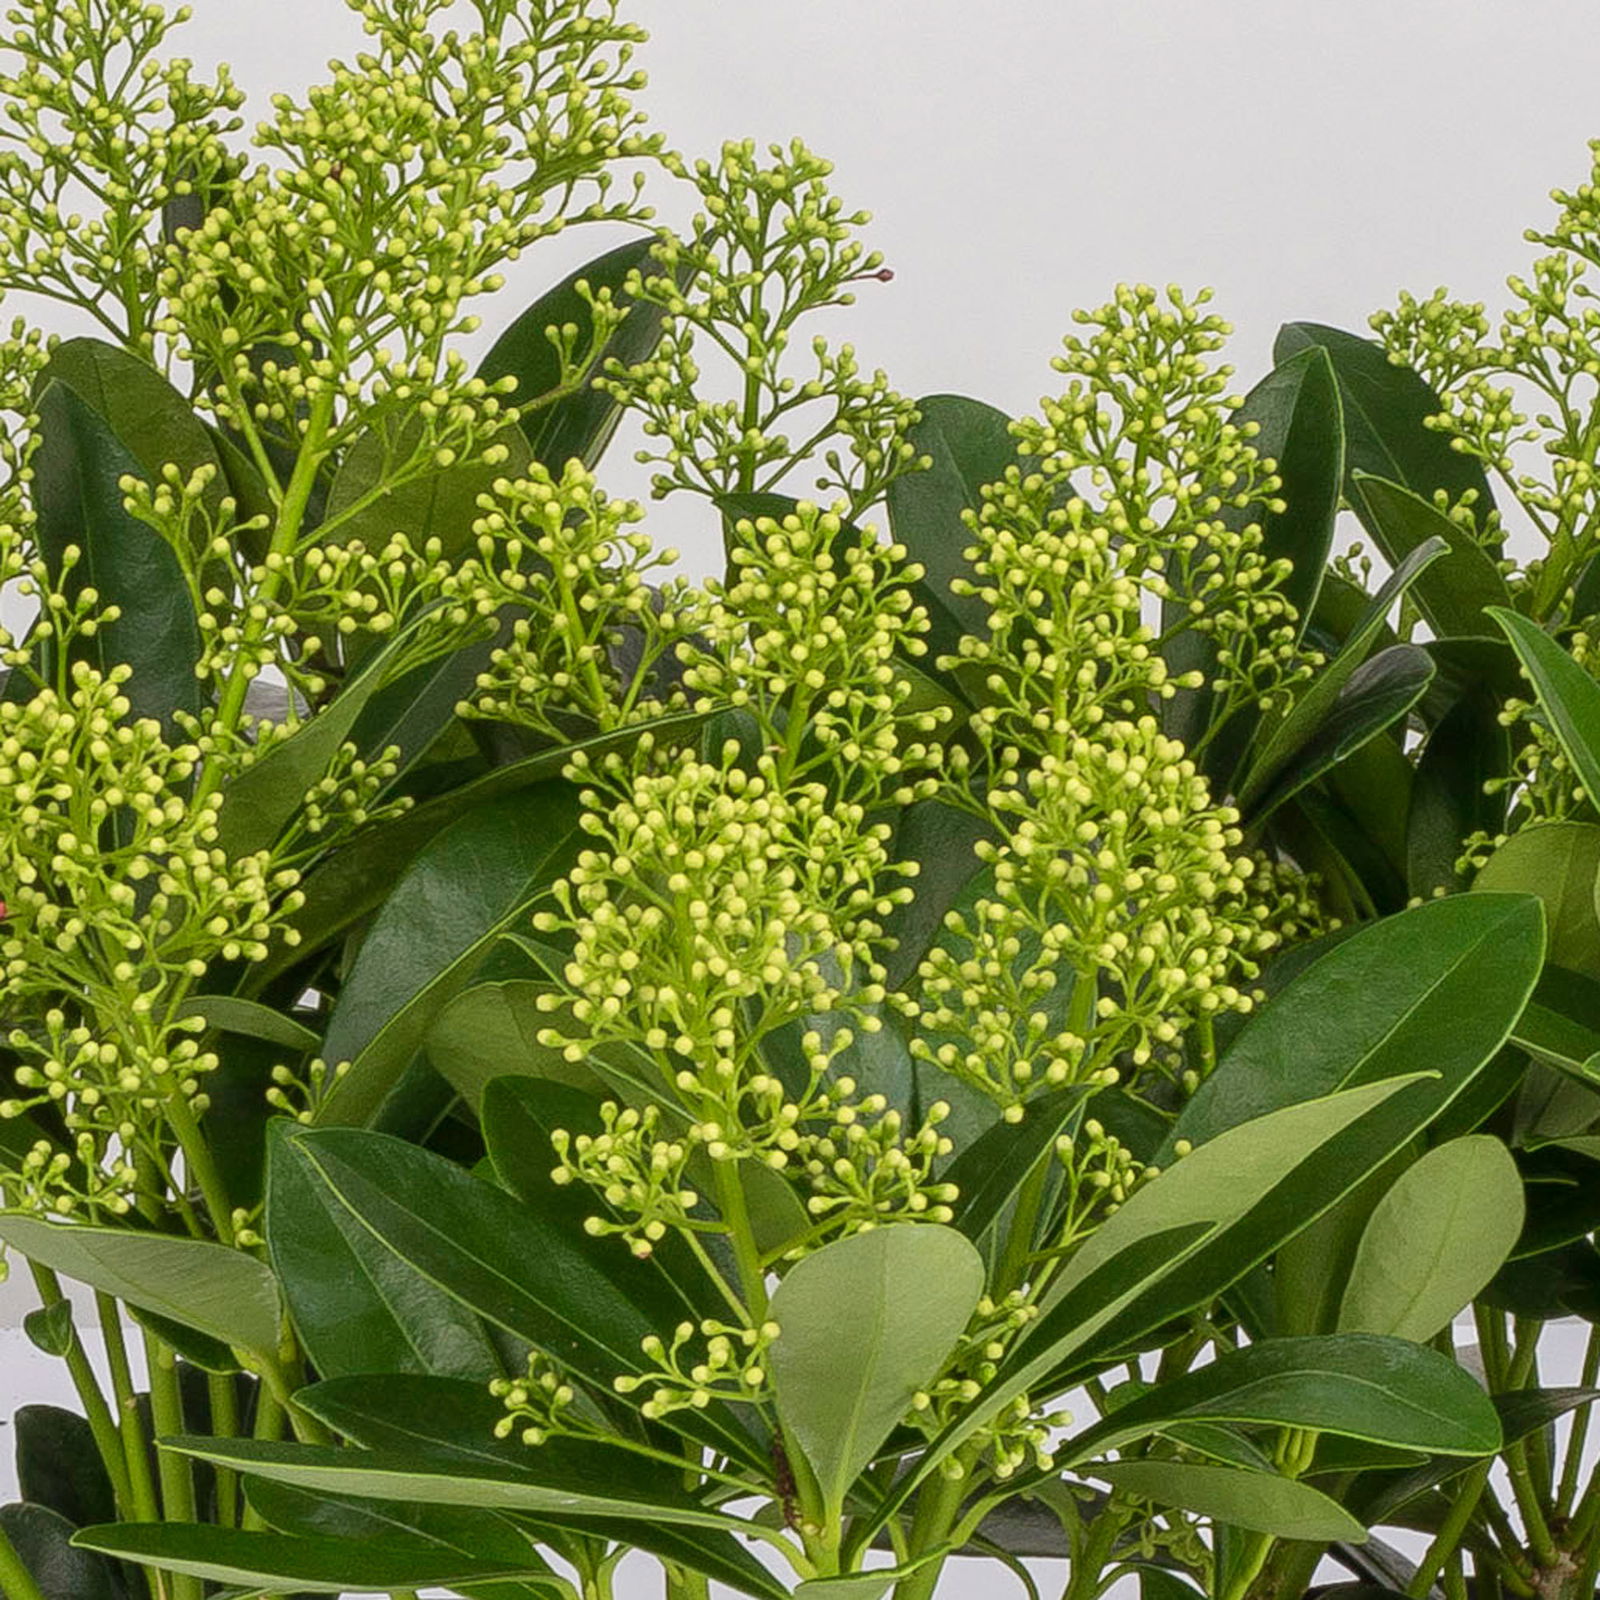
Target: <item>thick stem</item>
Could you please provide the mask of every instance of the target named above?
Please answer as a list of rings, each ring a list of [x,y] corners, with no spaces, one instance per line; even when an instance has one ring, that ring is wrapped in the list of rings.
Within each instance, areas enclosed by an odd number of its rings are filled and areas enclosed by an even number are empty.
[[[947,1543],[971,1484],[968,1476],[946,1477],[941,1473],[934,1476],[918,1493],[909,1538],[908,1559],[913,1561]],[[931,1600],[942,1572],[944,1557],[928,1560],[896,1585],[893,1600]]]
[[[117,1425],[74,1324],[71,1328],[71,1340],[65,1359],[72,1380],[112,1487],[117,1506],[125,1517],[131,1509],[130,1483],[122,1441]],[[42,1303],[47,1310],[66,1300],[57,1275],[51,1270],[30,1262],[31,1274]]]
[[[222,1439],[236,1438],[239,1432],[237,1397],[232,1374],[207,1374],[211,1437]],[[229,1529],[237,1525],[239,1506],[239,1475],[229,1468],[219,1466],[215,1468],[216,1482],[216,1519],[219,1525]]]
[[[148,1449],[123,1335],[120,1306],[111,1296],[97,1292],[96,1302],[100,1317],[102,1338],[110,1371],[130,1491],[130,1521],[158,1521],[159,1511],[154,1480],[150,1468]]]
[[[185,1429],[175,1353],[168,1346],[146,1330],[143,1339],[149,1373],[152,1419],[157,1439],[184,1433]],[[166,1521],[192,1523],[197,1519],[192,1464],[188,1458],[158,1448],[157,1460],[163,1516]],[[176,1574],[168,1581],[173,1600],[204,1600],[205,1586],[198,1577]]]
[[[1473,1466],[1463,1477],[1446,1515],[1407,1587],[1406,1594],[1424,1600],[1448,1559],[1456,1553],[1489,1477],[1495,1458],[1489,1457]]]
[[[713,1172],[718,1209],[727,1229],[751,1319],[757,1325],[765,1321],[768,1307],[765,1278],[738,1170],[732,1161],[713,1162]]]

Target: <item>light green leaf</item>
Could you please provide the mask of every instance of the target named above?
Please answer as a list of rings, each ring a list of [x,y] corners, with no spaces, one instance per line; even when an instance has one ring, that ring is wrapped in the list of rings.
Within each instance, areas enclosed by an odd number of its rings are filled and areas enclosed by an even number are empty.
[[[1580,822],[1544,822],[1516,832],[1489,857],[1473,882],[1473,890],[1524,892],[1536,895],[1545,904],[1549,946],[1547,959],[1562,968],[1600,978],[1600,918],[1596,909],[1596,887],[1600,877],[1600,825]]]
[[[779,1414],[788,1439],[802,1451],[817,1479],[830,1516],[837,1515],[854,1480],[909,1409],[913,1396],[934,1380],[963,1332],[983,1289],[983,1263],[973,1245],[957,1231],[933,1224],[885,1226],[830,1244],[792,1268],[773,1297],[770,1315],[783,1331],[768,1354]]]
[[[202,1018],[209,1028],[259,1040],[280,1046],[301,1056],[315,1050],[320,1042],[318,1036],[308,1028],[274,1008],[257,1002],[231,996],[210,994],[194,996],[183,1004],[184,1016]]]
[[[280,1312],[276,1282],[269,1268],[248,1254],[204,1241],[95,1226],[47,1222],[27,1213],[0,1212],[0,1240],[29,1260],[135,1306],[211,1336],[232,1347],[276,1357],[280,1336]]]
[[[1080,1469],[1120,1490],[1160,1505],[1180,1508],[1210,1520],[1287,1539],[1360,1543],[1368,1537],[1361,1523],[1331,1498],[1306,1484],[1288,1478],[1211,1465],[1141,1460],[1100,1465]]]
[[[1524,1211],[1522,1183],[1516,1164],[1500,1141],[1484,1134],[1455,1139],[1424,1154],[1381,1198],[1362,1236],[1340,1310],[1339,1329],[1389,1334],[1421,1343],[1435,1336],[1486,1285],[1509,1256],[1522,1230]]]
[[[561,1050],[540,1044],[536,1035],[543,1029],[560,1024],[554,1016],[537,1008],[541,996],[558,994],[555,986],[527,978],[498,983],[479,983],[465,990],[440,1011],[425,1038],[429,1061],[469,1104],[476,1109],[489,1082],[498,1076],[515,1075],[547,1078],[597,1092],[605,1087],[585,1063],[569,1063]]]

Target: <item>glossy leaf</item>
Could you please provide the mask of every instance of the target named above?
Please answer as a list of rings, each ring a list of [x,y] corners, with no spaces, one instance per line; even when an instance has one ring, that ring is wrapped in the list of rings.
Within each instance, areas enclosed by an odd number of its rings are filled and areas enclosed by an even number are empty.
[[[299,1397],[309,1411],[342,1435],[367,1449],[405,1453],[440,1465],[452,1459],[492,1467],[499,1463],[520,1470],[532,1450],[515,1436],[498,1440],[494,1428],[504,1415],[503,1406],[480,1384],[460,1380],[388,1376],[334,1380],[302,1390]],[[579,1532],[632,1545],[693,1568],[751,1594],[776,1600],[782,1589],[725,1530],[649,1518],[629,1520],[540,1512],[538,1526]],[[610,1489],[677,1497],[680,1480],[672,1468],[611,1447],[562,1441],[542,1465],[558,1468],[573,1462],[581,1475],[607,1478]],[[464,1513],[439,1507],[410,1507],[411,1515],[458,1518]],[[292,1492],[273,1484],[275,1493]],[[470,1513],[476,1521],[488,1513]]]
[[[1441,637],[1480,635],[1488,630],[1487,614],[1491,607],[1510,605],[1510,592],[1494,560],[1469,532],[1453,522],[1425,498],[1383,478],[1356,471],[1352,479],[1364,513],[1362,519],[1390,564],[1396,565],[1429,538],[1442,538],[1449,552],[1419,577],[1411,594],[1428,625]]]
[[[1318,674],[1285,715],[1262,729],[1250,765],[1238,788],[1240,807],[1251,807],[1290,765],[1323,726],[1355,672],[1367,660],[1384,629],[1387,614],[1426,568],[1445,553],[1444,541],[1429,541],[1410,554],[1394,571],[1361,613],[1334,659]]]
[[[370,1540],[300,1537],[198,1524],[169,1522],[112,1524],[88,1528],[75,1536],[74,1545],[165,1571],[253,1587],[292,1588],[305,1593],[341,1594],[348,1590],[389,1590],[460,1586],[506,1580],[547,1583],[554,1595],[562,1592],[556,1581],[524,1564],[506,1564],[443,1551],[375,1543]]]
[[[488,1084],[496,1077],[513,1074],[549,1079],[583,1089],[601,1090],[602,1082],[585,1062],[569,1063],[560,1049],[539,1044],[537,1034],[556,1023],[554,1016],[537,1008],[540,997],[560,993],[553,985],[527,979],[468,987],[439,1012],[425,1039],[430,1061],[470,1106],[478,1107]]]
[[[1391,1334],[1421,1343],[1435,1336],[1491,1280],[1514,1248],[1523,1225],[1522,1182],[1511,1156],[1496,1138],[1479,1135],[1456,1139],[1429,1151],[1398,1179],[1379,1202],[1364,1233],[1344,1293],[1339,1319],[1340,1330]]]
[[[1507,609],[1493,609],[1490,614],[1506,634],[1533,685],[1538,700],[1575,774],[1589,795],[1600,795],[1600,686],[1557,641],[1535,623]]]
[[[316,1116],[322,1124],[359,1123],[371,1118],[413,1057],[442,1008],[465,987],[497,938],[527,913],[530,904],[566,871],[577,852],[577,793],[565,783],[554,783],[479,807],[445,829],[420,851],[383,904],[348,973],[329,1021],[321,1053],[328,1062],[350,1061],[352,1067],[323,1100]]]
[[[268,1164],[266,1234],[269,1252],[304,1347],[322,1378],[333,1378],[355,1373],[422,1373],[469,1377],[484,1382],[501,1374],[497,1357],[477,1317],[371,1235],[363,1223],[332,1198],[293,1136],[272,1140]]]
[[[301,1023],[273,1008],[256,1002],[225,995],[197,995],[184,1002],[184,1015],[203,1019],[208,1028],[259,1040],[303,1056],[316,1048],[320,1041],[316,1034]]]
[[[51,1509],[76,1527],[115,1518],[114,1493],[87,1420],[77,1413],[52,1405],[35,1404],[18,1407],[13,1418],[18,1489],[24,1501]]]
[[[356,1130],[326,1129],[297,1136],[297,1158],[323,1192],[323,1205],[343,1210],[389,1252],[467,1308],[607,1388],[614,1376],[647,1368],[639,1342],[648,1334],[703,1315],[686,1298],[686,1289],[659,1272],[642,1271],[626,1247],[614,1238],[594,1238],[521,1204],[505,1191],[408,1142]],[[749,1437],[716,1407],[683,1418],[718,1440],[723,1449],[750,1451]]]
[[[312,1491],[391,1501],[597,1517],[642,1518],[739,1531],[745,1526],[740,1520],[678,1493],[643,1494],[615,1472],[616,1458],[626,1453],[592,1446],[569,1449],[567,1440],[551,1440],[537,1450],[525,1451],[525,1466],[520,1470],[501,1462],[473,1462],[456,1455],[431,1457],[414,1451],[353,1450],[249,1440],[182,1437],[163,1441],[164,1447],[194,1458]]]
[[[26,1213],[0,1212],[0,1240],[27,1259],[126,1302],[205,1333],[230,1345],[275,1356],[279,1340],[279,1309],[276,1282],[267,1266],[245,1253],[203,1241],[113,1228],[48,1222]]]
[[[1392,646],[1365,661],[1353,671],[1314,733],[1298,748],[1294,759],[1273,783],[1248,804],[1247,815],[1252,824],[1258,824],[1283,803],[1326,774],[1406,716],[1425,694],[1436,669],[1425,651],[1411,644]]]
[[[1153,1387],[1070,1440],[1057,1458],[1064,1469],[1191,1420],[1303,1428],[1403,1448],[1472,1456],[1494,1453],[1501,1445],[1499,1420],[1486,1393],[1456,1362],[1401,1337],[1349,1334],[1270,1340],[1221,1355],[1215,1362]]]
[[[1119,1491],[1234,1526],[1287,1539],[1360,1542],[1367,1536],[1362,1524],[1336,1502],[1310,1485],[1276,1475],[1247,1472],[1229,1467],[1155,1460],[1139,1460],[1096,1465],[1082,1470]]]
[[[1571,971],[1600,977],[1600,916],[1596,909],[1596,889],[1600,874],[1600,825],[1577,822],[1547,822],[1521,829],[1500,846],[1478,872],[1473,889],[1535,894],[1545,906],[1550,961]]]
[[[126,1590],[114,1566],[93,1552],[73,1547],[74,1526],[50,1508],[29,1504],[0,1506],[0,1525],[47,1600],[126,1600]]]
[[[649,302],[630,305],[622,290],[630,271],[638,270],[644,277],[663,276],[650,257],[651,239],[627,242],[595,259],[538,299],[498,337],[475,374],[488,383],[509,375],[518,379],[511,403],[519,408],[521,426],[535,457],[559,477],[566,460],[576,457],[590,468],[598,461],[615,430],[622,410],[618,402],[592,385],[611,358],[631,366],[648,359],[660,341],[664,312]],[[571,324],[578,329],[578,350],[585,348],[593,333],[591,306],[576,289],[581,280],[594,292],[610,288],[617,305],[629,307],[625,318],[567,392],[557,392],[561,379],[560,357],[545,330]]]
[[[946,913],[957,903],[963,891],[982,868],[973,846],[993,832],[990,826],[936,799],[914,803],[900,813],[893,846],[897,860],[918,862],[915,899],[896,906],[883,921],[885,936],[898,942],[885,958],[886,988],[901,990],[911,981],[921,960],[938,939]]]
[[[1499,724],[1497,700],[1487,693],[1470,693],[1457,700],[1434,727],[1417,762],[1406,826],[1407,882],[1410,895],[1425,900],[1441,889],[1451,891],[1465,886],[1464,875],[1456,869],[1463,841],[1476,832],[1499,833],[1505,821],[1505,795],[1485,793],[1485,785],[1508,774],[1511,758],[1509,730]]]
[[[1413,1070],[1421,1063],[1440,1074],[1437,1092],[1445,1104],[1504,1042],[1538,979],[1543,957],[1542,911],[1529,895],[1457,896],[1431,902],[1356,931],[1302,971],[1276,999],[1253,1016],[1181,1114],[1156,1164],[1166,1166],[1176,1139],[1201,1145],[1221,1131],[1281,1107]],[[1326,1026],[1328,1016],[1340,1018],[1336,1028]]]
[[[929,611],[929,660],[956,652],[963,635],[987,636],[988,609],[979,597],[953,594],[951,580],[973,576],[964,554],[974,540],[962,521],[962,511],[981,509],[981,488],[1002,480],[1006,467],[1019,461],[1006,414],[985,403],[958,395],[934,394],[916,401],[919,417],[906,436],[918,453],[932,458],[931,468],[897,477],[886,491],[886,505],[893,538],[907,547],[909,559],[923,566],[925,576],[914,586],[918,599]]]
[[[1274,345],[1275,362],[1310,346],[1325,348],[1339,385],[1346,433],[1346,467],[1349,480],[1359,471],[1395,482],[1430,502],[1436,489],[1444,489],[1453,504],[1469,491],[1476,495],[1474,508],[1480,525],[1495,503],[1481,462],[1452,448],[1449,436],[1426,426],[1426,418],[1444,412],[1443,401],[1413,369],[1391,363],[1382,344],[1325,325],[1296,321],[1281,328]],[[1360,511],[1359,495],[1350,491],[1347,496]]]
[[[65,549],[75,546],[81,554],[67,585],[73,594],[90,585],[98,592],[100,609],[116,606],[121,614],[76,647],[102,672],[124,662],[133,669],[124,690],[132,717],[154,717],[170,726],[175,711],[198,715],[202,696],[194,668],[201,654],[200,634],[188,586],[174,551],[157,532],[124,510],[120,479],[140,475],[140,463],[106,423],[75,391],[56,380],[45,386],[37,401],[38,447],[31,462],[39,549],[53,575],[60,578]]]
[[[634,726],[551,750],[491,771],[447,793],[425,801],[397,817],[361,830],[308,875],[301,887],[306,902],[292,920],[302,942],[292,950],[279,947],[251,973],[253,985],[264,985],[299,963],[307,953],[327,947],[384,902],[399,875],[444,829],[487,803],[512,797],[558,778],[575,752],[582,751],[595,759],[610,751],[627,749],[646,731],[665,743],[687,735],[705,721],[701,714],[688,713]]]
[[[1081,1085],[1058,1090],[1028,1104],[1021,1122],[1000,1121],[962,1150],[940,1177],[958,1188],[951,1224],[975,1242],[995,1223],[1036,1166],[1052,1150],[1056,1140],[1092,1091]]]
[[[1512,1031],[1512,1041],[1537,1059],[1591,1086],[1600,1088],[1600,998],[1600,981],[1552,964],[1546,968],[1533,995]]]
[[[837,1515],[854,1480],[907,1413],[914,1395],[933,1381],[956,1345],[984,1289],[984,1264],[971,1243],[954,1229],[932,1224],[878,1228],[829,1244],[792,1267],[772,1298],[771,1315],[782,1331],[769,1352],[768,1364],[786,1439],[803,1453],[815,1476],[830,1516]]]
[[[331,484],[317,537],[332,546],[361,542],[374,552],[383,550],[395,533],[404,533],[419,551],[433,538],[439,541],[443,559],[457,563],[475,551],[473,523],[483,515],[477,504],[478,496],[490,493],[496,480],[523,477],[534,456],[517,426],[500,427],[490,442],[508,452],[504,460],[486,464],[480,460],[407,471],[405,482],[390,488],[398,468],[411,466],[422,431],[420,419],[408,418],[397,429],[390,419],[360,433],[344,453]]]
[[[368,659],[331,702],[228,783],[223,790],[223,807],[218,821],[220,843],[233,856],[243,855],[270,846],[300,809],[307,791],[323,777],[369,702],[389,682],[410,644],[412,633],[430,612],[424,614]]]

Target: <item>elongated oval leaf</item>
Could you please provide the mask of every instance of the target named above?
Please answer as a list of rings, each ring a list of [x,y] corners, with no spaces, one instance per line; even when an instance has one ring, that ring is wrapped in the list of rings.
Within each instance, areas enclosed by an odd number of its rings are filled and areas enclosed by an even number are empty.
[[[1247,807],[1250,823],[1259,824],[1276,808],[1325,775],[1401,719],[1423,698],[1436,672],[1428,653],[1414,645],[1399,644],[1378,653],[1355,668],[1315,732],[1299,747],[1294,759],[1281,773],[1277,780]]]
[[[0,1507],[0,1530],[8,1538],[46,1600],[124,1600],[125,1592],[115,1567],[102,1556],[74,1546],[74,1525],[49,1507],[23,1503]]]
[[[924,576],[916,586],[918,598],[929,610],[929,658],[955,653],[963,635],[986,636],[988,609],[978,597],[953,594],[951,580],[972,575],[964,553],[974,540],[962,520],[962,512],[980,510],[982,487],[1003,480],[1005,469],[1019,461],[1007,414],[985,403],[958,395],[934,394],[917,400],[919,419],[907,432],[909,442],[933,463],[928,469],[899,476],[890,484],[885,498],[894,539],[906,546],[910,559],[923,565]]]
[[[498,1359],[477,1317],[403,1259],[384,1247],[348,1209],[332,1200],[295,1138],[281,1137],[271,1141],[268,1160],[266,1231],[269,1251],[304,1348],[323,1378],[370,1372],[456,1375],[486,1382],[501,1374]]]
[[[1358,471],[1384,477],[1431,502],[1435,490],[1444,489],[1453,503],[1470,490],[1476,497],[1474,509],[1481,524],[1495,502],[1481,462],[1452,448],[1449,436],[1426,426],[1426,419],[1446,409],[1437,393],[1410,367],[1391,363],[1382,344],[1326,325],[1298,322],[1284,325],[1274,344],[1276,362],[1311,345],[1325,348],[1339,385],[1347,436],[1346,467],[1351,480]],[[1360,496],[1352,491],[1347,496],[1360,511]]]
[[[1464,887],[1464,874],[1457,870],[1463,841],[1479,830],[1494,836],[1503,829],[1507,805],[1503,792],[1486,793],[1487,784],[1508,774],[1511,762],[1510,733],[1498,720],[1499,703],[1490,693],[1475,691],[1462,695],[1435,725],[1417,762],[1406,826],[1407,884],[1411,896],[1430,899],[1437,891]]]
[[[1414,1069],[1421,1063],[1438,1072],[1441,1095],[1448,1100],[1504,1042],[1539,977],[1544,951],[1542,907],[1531,896],[1516,894],[1449,896],[1364,927],[1326,952],[1248,1022],[1180,1116],[1156,1162],[1165,1167],[1179,1138],[1200,1146],[1218,1132],[1281,1107]]]
[[[352,1064],[320,1106],[317,1119],[324,1124],[359,1123],[371,1118],[411,1060],[443,1007],[465,987],[493,944],[566,869],[577,853],[577,792],[566,783],[553,783],[482,806],[448,827],[421,850],[393,890],[363,942],[330,1018],[322,1052],[325,1060]]]
[[[32,465],[39,548],[53,574],[60,575],[65,550],[71,545],[81,552],[69,583],[74,593],[91,586],[98,592],[98,609],[116,606],[120,614],[79,646],[102,672],[124,663],[133,669],[125,689],[132,717],[154,717],[169,725],[176,710],[198,715],[202,697],[194,669],[201,653],[199,630],[189,590],[176,554],[159,534],[124,510],[120,479],[140,475],[140,463],[100,416],[67,385],[52,380],[38,397],[39,441]]]
[[[87,1225],[52,1223],[24,1213],[0,1212],[0,1240],[29,1260],[148,1311],[211,1336],[228,1345],[277,1357],[280,1312],[276,1282],[268,1267],[248,1254],[204,1241]]]
[[[315,1491],[388,1501],[623,1518],[655,1517],[663,1521],[740,1531],[747,1525],[738,1518],[699,1503],[686,1494],[642,1495],[616,1476],[617,1450],[567,1449],[568,1440],[554,1440],[526,1454],[526,1469],[516,1470],[504,1463],[477,1463],[454,1456],[430,1457],[414,1451],[360,1451],[246,1440],[178,1437],[161,1441],[164,1449],[275,1481]]]
[[[1501,845],[1481,868],[1473,882],[1474,891],[1510,891],[1536,895],[1544,905],[1548,935],[1548,959],[1559,968],[1600,978],[1600,915],[1596,908],[1596,891],[1600,876],[1600,825],[1577,822],[1550,822],[1524,828]]]
[[[1510,1154],[1496,1138],[1480,1135],[1455,1139],[1424,1154],[1381,1198],[1362,1236],[1340,1308],[1339,1329],[1389,1334],[1420,1342],[1434,1337],[1491,1280],[1515,1247],[1523,1224],[1522,1180]]]
[[[793,1267],[772,1298],[771,1315],[782,1331],[768,1354],[779,1414],[788,1440],[802,1451],[817,1479],[829,1515],[837,1515],[854,1480],[909,1409],[913,1396],[934,1380],[957,1343],[983,1291],[983,1262],[969,1240],[952,1229],[929,1224],[882,1227],[830,1244]]]
[[[1371,530],[1386,559],[1394,566],[1431,537],[1445,540],[1449,552],[1418,578],[1412,595],[1426,620],[1438,636],[1472,636],[1487,632],[1486,613],[1493,607],[1510,605],[1511,595],[1495,561],[1470,533],[1441,513],[1429,500],[1386,479],[1358,471],[1353,475],[1357,495],[1364,506],[1363,522]]]
[[[1354,673],[1365,662],[1385,625],[1386,614],[1428,566],[1447,552],[1443,540],[1428,540],[1401,562],[1361,613],[1332,662],[1318,674],[1285,715],[1261,728],[1248,768],[1238,788],[1241,807],[1252,806],[1322,727]]]
[[[491,1080],[504,1075],[517,1074],[550,1079],[582,1089],[599,1090],[602,1082],[586,1063],[569,1063],[559,1049],[539,1044],[537,1034],[553,1024],[551,1015],[538,1009],[539,998],[559,992],[553,986],[529,978],[498,983],[478,983],[463,991],[441,1011],[425,1037],[429,1061],[471,1106],[478,1107]]]
[[[320,1041],[317,1035],[301,1023],[273,1008],[256,1002],[225,995],[198,995],[184,1003],[184,1015],[202,1018],[208,1028],[262,1041],[303,1056],[315,1049]]]
[[[1057,1466],[1067,1467],[1191,1420],[1298,1427],[1399,1447],[1442,1454],[1485,1455],[1501,1447],[1500,1424],[1491,1400],[1458,1363],[1401,1337],[1349,1334],[1268,1340],[1222,1356],[1212,1364],[1163,1383],[1117,1409],[1069,1443]]]
[[[1102,1464],[1084,1470],[1115,1488],[1162,1506],[1179,1507],[1208,1519],[1286,1539],[1359,1542],[1367,1538],[1364,1526],[1338,1503],[1310,1485],[1271,1474],[1255,1473],[1228,1467],[1154,1460]]]
[[[1547,633],[1535,623],[1509,610],[1494,607],[1489,613],[1507,636],[1532,683],[1539,703],[1545,713],[1567,759],[1589,795],[1600,798],[1600,685]]]
[[[535,457],[558,476],[567,460],[575,457],[591,468],[603,453],[620,420],[621,404],[592,384],[612,358],[629,367],[647,359],[660,341],[664,316],[662,308],[649,302],[629,304],[621,289],[635,269],[645,278],[662,275],[650,258],[652,238],[625,243],[590,262],[533,303],[499,336],[479,367],[477,377],[491,383],[510,375],[518,380],[511,402],[521,411],[520,424]],[[566,391],[559,390],[562,361],[546,330],[572,325],[578,329],[579,351],[593,338],[593,317],[589,302],[577,291],[580,280],[594,292],[609,288],[618,306],[628,306],[625,318]]]
[[[73,1545],[156,1568],[227,1583],[318,1593],[450,1587],[514,1579],[548,1586],[552,1594],[560,1595],[565,1587],[551,1575],[537,1571],[533,1562],[510,1564],[421,1547],[379,1544],[366,1540],[250,1532],[209,1525],[170,1522],[99,1525],[74,1536]]]

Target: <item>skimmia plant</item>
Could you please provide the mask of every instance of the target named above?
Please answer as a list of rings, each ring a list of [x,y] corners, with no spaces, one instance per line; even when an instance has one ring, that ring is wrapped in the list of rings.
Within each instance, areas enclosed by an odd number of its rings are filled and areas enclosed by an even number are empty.
[[[1505,564],[1486,477],[1488,391],[1346,335],[1294,324],[1273,373],[1238,400],[1205,297],[1131,286],[1075,321],[1038,414],[1016,420],[961,396],[908,400],[810,327],[889,273],[803,143],[684,161],[641,121],[636,28],[596,0],[363,1],[364,48],[302,99],[279,95],[245,150],[236,88],[165,54],[181,11],[88,0],[9,13],[0,288],[69,305],[96,333],[59,341],[16,321],[3,353],[0,585],[9,604],[0,710],[1,1239],[40,1293],[28,1336],[68,1364],[82,1412],[26,1406],[16,1421],[22,1502],[0,1511],[0,1588],[13,1600],[424,1590],[605,1600],[629,1551],[656,1557],[669,1595],[925,1600],[953,1553],[991,1557],[1033,1592],[1026,1557],[1066,1556],[1070,1600],[1133,1577],[1148,1598],[1301,1596],[1325,1547],[1393,1586],[1582,1583],[1587,1512],[1555,1509],[1546,1424],[1593,1396],[1533,1389],[1539,1318],[1586,1307],[1589,963],[1593,735],[1580,418],[1554,488],[1521,487],[1552,527],[1550,560],[1525,576]],[[723,570],[691,581],[596,474],[621,423],[641,434],[655,494],[701,497]],[[509,321],[475,367],[461,349],[508,262],[580,221],[626,236]],[[1366,1529],[1423,1515],[1436,1542],[1421,1568],[1400,1572]],[[1488,1396],[1447,1346],[1450,1319],[1481,1291]],[[1392,569],[1374,594],[1333,528],[1348,502]],[[102,1388],[73,1320],[63,1279],[94,1291],[111,1381]],[[651,226],[645,188],[681,186],[695,214],[681,234]],[[1529,1546],[1481,1491],[1503,1450]]]

